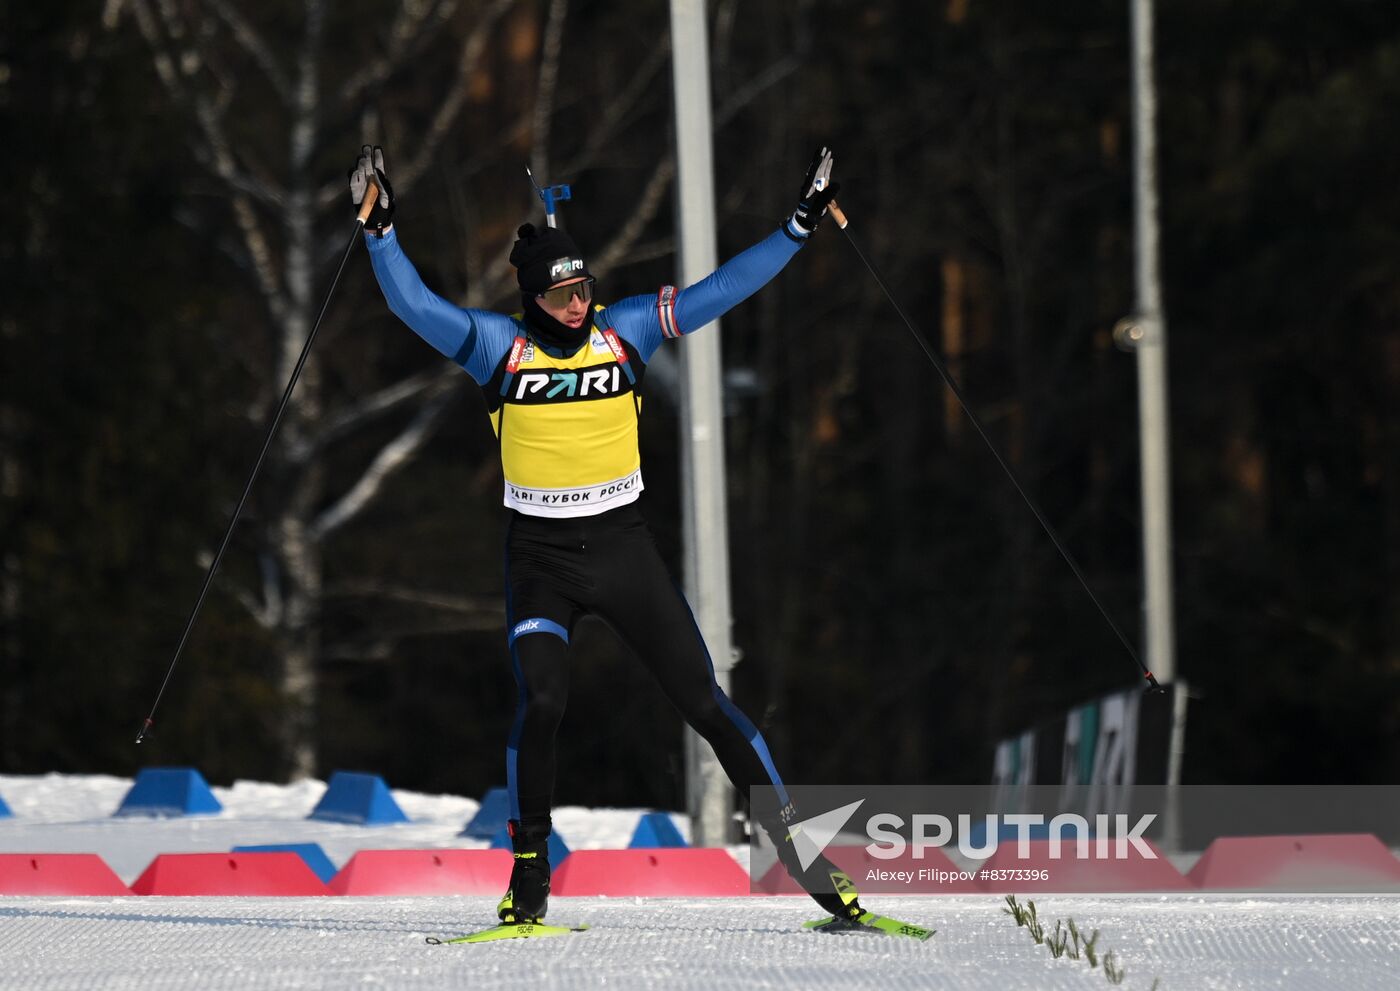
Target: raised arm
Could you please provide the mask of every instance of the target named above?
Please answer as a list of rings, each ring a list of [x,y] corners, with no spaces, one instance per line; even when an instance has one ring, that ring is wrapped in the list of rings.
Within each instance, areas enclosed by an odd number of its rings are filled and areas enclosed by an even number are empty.
[[[776,276],[812,234],[839,186],[830,182],[832,153],[825,147],[819,148],[802,183],[799,206],[780,229],[724,263],[707,277],[686,288],[663,287],[656,296],[634,296],[608,307],[604,318],[623,336],[632,342],[646,361],[664,339],[675,338],[705,326],[756,292]]]
[[[399,244],[392,223],[394,204],[392,190],[385,175],[382,149],[366,147],[350,177],[352,201],[362,201],[368,180],[373,180],[382,194],[366,224],[366,242],[374,273],[391,311],[435,349],[465,369],[479,383],[487,382],[514,335],[514,324],[508,317],[485,310],[457,307],[428,288]]]

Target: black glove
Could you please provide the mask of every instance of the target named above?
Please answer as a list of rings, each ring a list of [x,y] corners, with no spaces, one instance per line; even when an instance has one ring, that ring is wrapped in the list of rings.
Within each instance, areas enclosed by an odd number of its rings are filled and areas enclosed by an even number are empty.
[[[800,199],[797,209],[783,229],[794,240],[804,241],[815,231],[821,218],[839,190],[839,183],[831,183],[830,178],[834,154],[824,145],[818,148],[808,169],[799,193]]]
[[[358,208],[362,205],[369,181],[373,182],[379,190],[378,198],[366,221],[365,228],[380,237],[391,227],[395,204],[393,192],[385,174],[383,147],[364,145],[356,164],[348,173],[350,191],[353,204]]]

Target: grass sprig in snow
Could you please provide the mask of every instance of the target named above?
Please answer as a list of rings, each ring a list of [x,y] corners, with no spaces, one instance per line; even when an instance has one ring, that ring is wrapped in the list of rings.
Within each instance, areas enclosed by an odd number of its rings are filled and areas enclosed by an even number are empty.
[[[1067,956],[1072,960],[1086,959],[1091,969],[1098,969],[1100,961],[1097,945],[1101,934],[1096,928],[1087,937],[1082,933],[1073,919],[1056,920],[1053,934],[1047,936],[1044,923],[1040,920],[1035,902],[1029,899],[1023,906],[1013,893],[1004,897],[1008,906],[1002,910],[1014,919],[1019,927],[1025,928],[1037,945],[1045,945],[1055,960]],[[1102,955],[1102,967],[1106,980],[1113,985],[1121,985],[1126,977],[1126,969],[1115,960],[1113,950]],[[1153,982],[1151,991],[1159,991],[1160,977]]]

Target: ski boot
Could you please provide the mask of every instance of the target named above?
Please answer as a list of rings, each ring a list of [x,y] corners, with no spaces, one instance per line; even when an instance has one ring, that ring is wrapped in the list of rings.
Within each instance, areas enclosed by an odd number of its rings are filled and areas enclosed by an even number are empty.
[[[551,832],[551,819],[547,815],[541,819],[509,820],[508,826],[513,852],[513,866],[508,890],[498,905],[498,915],[503,924],[539,923],[546,913],[551,874],[548,853],[548,838]]]
[[[791,876],[831,917],[806,923],[803,928],[814,932],[837,933],[881,934],[925,941],[935,936],[935,930],[878,915],[863,909],[859,903],[856,888],[849,876],[812,845],[796,843],[802,832],[794,809],[791,804],[759,821],[763,829],[775,845],[779,861]],[[807,865],[803,867],[799,844],[807,851]]]
[[[831,890],[825,891],[808,888],[808,892],[821,908],[833,917],[832,923],[837,926],[844,924],[854,927],[865,914],[859,903],[856,889],[850,878],[842,871],[821,856],[826,879]]]
[[[832,916],[835,923],[856,922],[865,912],[859,904],[857,890],[848,875],[820,852],[803,868],[793,837],[800,831],[800,826],[790,828],[786,822],[794,817],[790,805],[780,819],[771,819],[761,824],[774,844],[779,860],[792,878],[827,912]]]

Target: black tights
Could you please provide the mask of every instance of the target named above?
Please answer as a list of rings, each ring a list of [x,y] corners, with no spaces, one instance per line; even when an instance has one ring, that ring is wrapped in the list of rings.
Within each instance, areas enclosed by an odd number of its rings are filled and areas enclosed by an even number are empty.
[[[595,516],[561,519],[513,514],[507,537],[506,573],[508,630],[519,701],[506,758],[513,819],[537,819],[550,813],[555,777],[555,737],[568,694],[568,640],[578,619],[586,613],[603,619],[638,656],[684,719],[709,743],[734,786],[745,797],[752,786],[781,784],[761,734],[717,686],[711,661],[688,605],[668,573],[636,503]]]

